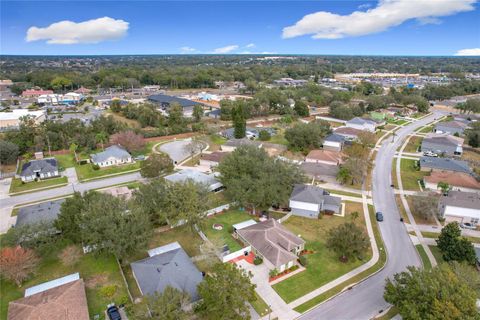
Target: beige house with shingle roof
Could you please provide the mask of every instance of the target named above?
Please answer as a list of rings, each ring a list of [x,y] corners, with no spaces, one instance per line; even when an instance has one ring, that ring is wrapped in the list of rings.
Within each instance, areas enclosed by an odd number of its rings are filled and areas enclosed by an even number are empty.
[[[241,241],[251,246],[255,254],[262,257],[274,268],[281,272],[295,265],[298,256],[305,246],[305,241],[292,233],[274,219],[270,219],[265,221],[257,223],[236,231],[236,233]]]

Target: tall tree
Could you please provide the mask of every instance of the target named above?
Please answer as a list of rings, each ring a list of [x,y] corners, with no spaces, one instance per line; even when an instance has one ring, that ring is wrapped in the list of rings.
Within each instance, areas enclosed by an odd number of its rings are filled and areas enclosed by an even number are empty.
[[[15,163],[18,157],[19,153],[19,147],[15,144],[7,141],[1,140],[0,141],[0,165],[4,165],[11,164]]]
[[[244,138],[246,134],[246,122],[245,113],[243,109],[243,104],[237,104],[233,110],[232,111],[232,115],[234,130],[234,137],[237,139]]]
[[[35,253],[30,249],[25,249],[19,246],[14,247],[4,247],[0,252],[0,274],[7,279],[14,282],[17,286],[21,286],[22,282],[26,280],[35,270],[38,264],[39,260]]]
[[[139,185],[139,189],[134,192],[134,196],[133,200],[136,206],[140,208],[149,218],[152,223],[157,226],[165,225],[168,221],[167,216],[165,211],[165,207],[167,199],[167,186],[163,178],[152,179],[149,183]]]
[[[157,177],[163,174],[173,171],[174,167],[172,159],[166,154],[162,154],[152,153],[147,159],[141,162],[141,168],[140,172],[143,177],[152,178]]]
[[[474,247],[472,243],[468,239],[461,237],[461,231],[457,222],[453,222],[446,225],[442,230],[437,240],[437,245],[443,255],[444,261],[457,261],[461,262],[464,261],[472,265],[474,265],[476,261],[476,257]]]
[[[306,154],[311,150],[319,148],[323,144],[323,139],[330,131],[330,126],[327,122],[323,121],[315,121],[307,124],[305,123],[298,123],[293,127],[286,130],[285,134],[285,138],[288,142],[288,148],[294,151],[300,151]]]
[[[255,287],[250,280],[252,275],[241,268],[237,268],[234,264],[225,263],[227,264],[218,263],[213,268],[212,272],[208,274],[198,287],[198,293],[201,299],[196,311],[202,316],[211,319],[235,320],[240,319],[250,319],[250,312],[247,302],[255,300]]]
[[[195,105],[193,109],[193,114],[192,114],[195,121],[198,122],[201,120],[204,114],[203,107],[200,105]]]
[[[62,203],[59,214],[57,218],[54,223],[55,228],[59,230],[65,238],[69,239],[75,243],[81,243],[81,231],[80,226],[82,219],[82,213],[85,208],[87,203],[95,198],[99,194],[95,192],[88,192],[83,195],[79,192],[75,192],[73,197],[68,198]]]
[[[408,271],[396,274],[393,279],[387,279],[384,295],[385,300],[395,306],[404,320],[421,319],[437,319],[470,320],[478,319],[478,312],[476,306],[477,294],[461,278],[457,277],[447,264],[443,264],[431,270],[423,270],[412,267],[408,267]]]
[[[139,151],[143,150],[145,145],[145,141],[142,135],[134,133],[133,131],[126,131],[113,134],[110,138],[110,144],[116,144],[120,145],[125,148],[130,152]]]
[[[157,292],[153,295],[145,295],[140,303],[135,305],[133,308],[134,319],[141,320],[157,319],[168,320],[184,320],[191,319],[190,312],[186,311],[190,302],[190,298],[188,294],[170,286],[167,286],[161,294]]]
[[[369,239],[364,230],[363,230],[353,222],[346,222],[328,231],[327,246],[339,255],[340,260],[344,262],[353,257],[362,257],[370,245]]]

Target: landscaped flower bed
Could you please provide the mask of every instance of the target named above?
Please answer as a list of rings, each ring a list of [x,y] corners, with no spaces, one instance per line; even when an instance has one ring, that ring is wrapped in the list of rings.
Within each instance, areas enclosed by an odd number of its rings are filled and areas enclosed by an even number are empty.
[[[295,265],[274,276],[270,276],[269,278],[269,282],[271,282],[284,276],[300,268],[299,267],[298,265],[297,265]]]

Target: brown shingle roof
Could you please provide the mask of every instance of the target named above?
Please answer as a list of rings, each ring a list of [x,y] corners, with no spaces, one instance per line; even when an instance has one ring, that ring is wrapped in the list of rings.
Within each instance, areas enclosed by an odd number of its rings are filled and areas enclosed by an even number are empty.
[[[219,163],[225,156],[229,154],[228,152],[213,152],[208,154],[206,153],[202,154],[201,157],[202,160],[205,160]]]
[[[75,281],[14,301],[10,302],[9,306],[7,320],[89,320],[89,316],[85,291],[83,279],[80,279]]]
[[[290,251],[306,242],[295,235],[280,224],[274,219],[270,219],[250,226],[237,231],[237,233],[259,252],[263,257],[272,263],[275,267],[279,267],[284,264],[296,259],[298,257]]]
[[[342,162],[342,158],[343,154],[341,152],[328,150],[313,150],[309,152],[309,153],[306,157],[306,159],[324,161],[333,162],[338,164]]]
[[[440,182],[446,182],[451,186],[458,187],[462,187],[472,189],[480,189],[480,183],[472,176],[468,174],[459,172],[435,171],[433,171],[430,176],[425,176],[424,178],[425,182],[437,184]]]
[[[364,131],[357,129],[349,127],[340,127],[336,129],[335,128],[334,133],[336,133],[342,135],[357,136]]]

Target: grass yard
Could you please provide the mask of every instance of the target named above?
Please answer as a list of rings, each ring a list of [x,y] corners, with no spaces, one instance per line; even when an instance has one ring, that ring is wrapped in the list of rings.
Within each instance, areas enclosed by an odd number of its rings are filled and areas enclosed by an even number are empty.
[[[59,167],[66,168],[75,167],[76,163],[73,155],[71,154],[66,154],[62,155],[56,155],[55,158],[57,160]]]
[[[206,219],[202,230],[210,241],[214,243],[214,245],[220,247],[226,244],[229,246],[230,252],[234,252],[243,248],[238,241],[231,236],[232,229],[232,225],[255,218],[244,211],[234,210],[230,210],[225,213],[216,215]],[[223,224],[223,230],[217,230],[213,229],[213,224]]]
[[[430,261],[422,245],[418,244],[419,245],[415,245],[416,249],[420,256],[422,261],[422,263],[425,269],[428,270],[432,268],[431,262]]]
[[[357,197],[361,198],[362,196],[361,194],[357,193],[350,192],[346,191],[330,189],[323,189],[325,190],[331,193],[331,194],[342,195],[346,196]]]
[[[128,296],[120,271],[118,264],[113,256],[96,256],[92,254],[82,255],[78,262],[72,266],[65,266],[57,256],[67,244],[63,243],[57,245],[42,256],[36,275],[24,283],[21,288],[3,279],[0,279],[0,291],[1,295],[0,304],[0,313],[1,319],[7,319],[7,310],[9,302],[23,297],[25,289],[72,273],[79,272],[81,277],[85,283],[88,307],[91,319],[97,314],[100,314],[100,319],[104,319],[104,311],[109,303],[114,302],[118,304],[130,302]],[[102,288],[115,285],[116,289],[112,297],[106,297],[102,292]]]
[[[132,128],[141,128],[141,127],[140,123],[136,120],[132,119],[129,119],[117,113],[111,112],[113,111],[108,110],[105,115],[106,116],[112,116],[115,120],[125,124],[129,127]]]
[[[395,195],[395,200],[401,216],[404,220],[406,223],[410,223],[408,216],[401,200],[401,196],[398,194]]]
[[[270,308],[264,300],[255,292],[255,294],[256,300],[251,302],[252,307],[253,307],[258,314],[262,317],[272,312]]]
[[[420,171],[417,165],[417,161],[409,159],[401,159],[400,167],[401,169],[401,177],[404,190],[410,190],[419,191],[420,189],[417,181],[422,179],[424,176],[429,174],[428,172]]]
[[[422,237],[437,239],[440,234],[441,233],[423,231],[420,233],[424,236]],[[470,242],[475,243],[480,243],[480,238],[476,237],[466,236],[462,236],[465,238],[469,240]]]
[[[464,148],[462,156],[462,160],[470,161],[474,163],[480,163],[480,149],[475,149],[475,151],[471,150],[465,150]]]
[[[441,264],[441,263],[445,262],[443,258],[442,254],[440,250],[437,246],[433,245],[429,246],[428,246],[434,257],[437,262],[437,264]]]
[[[363,260],[355,259],[345,263],[340,262],[337,254],[326,247],[326,238],[329,230],[351,219],[350,214],[356,210],[359,214],[355,222],[366,230],[363,211],[361,203],[346,202],[346,217],[330,216],[324,216],[320,219],[311,219],[292,216],[282,224],[295,234],[300,235],[306,242],[306,248],[315,252],[306,256],[308,260],[308,265],[305,271],[293,276],[278,283],[273,286],[276,292],[288,303],[316,289],[329,282],[354,269],[369,260],[372,254],[370,249],[366,252]]]
[[[278,130],[276,134],[272,136],[268,142],[272,143],[277,144],[288,146],[288,141],[285,139],[283,130]]]
[[[14,178],[11,183],[9,193],[27,192],[32,192],[40,188],[53,188],[62,186],[68,183],[67,177],[59,177],[57,178],[52,178],[44,180],[34,181],[23,183],[21,179]]]
[[[138,161],[132,164],[127,164],[119,166],[114,166],[103,168],[98,169],[100,170],[94,170],[92,164],[88,164],[80,165],[75,166],[78,178],[80,181],[88,179],[97,179],[107,175],[116,174],[121,174],[121,173],[133,170],[140,170],[140,162]]]
[[[433,125],[428,125],[430,126],[426,126],[421,128],[417,130],[417,132],[422,133],[428,133],[432,132],[434,127]]]
[[[404,152],[408,152],[413,153],[418,152],[418,150],[421,145],[423,138],[417,136],[413,136],[411,137],[410,137],[409,141],[406,146],[404,150]]]
[[[224,144],[227,140],[227,139],[221,136],[216,134],[213,134],[208,136],[211,143],[218,145],[220,145]]]
[[[214,193],[209,193],[208,196],[209,206],[210,208],[214,208],[219,206],[224,205],[230,202],[225,196],[225,193],[223,192],[218,192]]]
[[[414,218],[416,222],[421,224],[436,225],[436,221],[435,218],[431,217],[430,219],[426,219],[422,217],[421,212],[417,212],[414,207],[413,202],[415,202],[415,198],[419,197],[420,196],[407,195],[406,198],[408,204]]]

